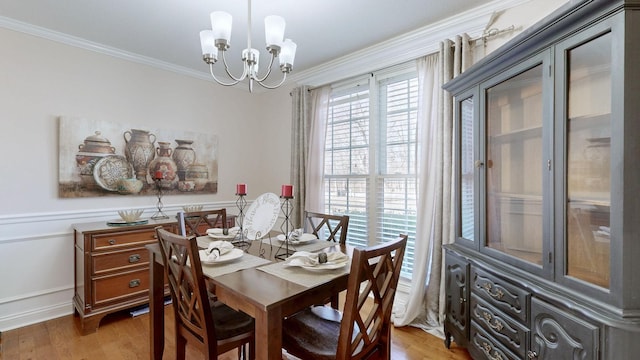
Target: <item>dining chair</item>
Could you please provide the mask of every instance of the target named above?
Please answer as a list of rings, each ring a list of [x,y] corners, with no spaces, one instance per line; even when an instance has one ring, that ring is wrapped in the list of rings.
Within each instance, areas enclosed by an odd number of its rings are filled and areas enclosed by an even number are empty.
[[[206,230],[210,228],[219,227],[226,227],[227,223],[226,208],[222,208],[220,209],[189,212],[184,212],[182,217],[178,212],[179,228],[179,233],[184,236],[190,235],[203,236],[207,235]]]
[[[206,287],[195,236],[181,236],[157,227],[156,232],[165,266],[165,272],[168,282],[174,311],[176,342],[176,359],[184,360],[187,341],[194,344],[203,352],[206,359],[217,359],[219,354],[238,348],[238,358],[245,358],[247,344],[249,348],[248,355],[250,360],[255,358],[255,340],[254,319],[219,302],[212,301]]]
[[[289,353],[304,360],[389,359],[391,341],[390,337],[392,308],[407,241],[407,235],[400,235],[396,240],[365,248],[354,248],[342,318],[337,321],[318,316],[310,307],[286,319],[283,325],[283,348]]]
[[[311,232],[319,238],[324,238],[329,241],[337,242],[342,245],[346,244],[347,235],[349,220],[349,215],[334,215],[315,212],[305,211],[304,214],[304,226],[305,232]]]

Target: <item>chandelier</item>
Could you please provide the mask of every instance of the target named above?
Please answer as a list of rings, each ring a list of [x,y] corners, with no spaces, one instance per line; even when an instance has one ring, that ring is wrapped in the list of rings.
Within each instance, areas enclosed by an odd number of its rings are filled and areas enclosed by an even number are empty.
[[[281,17],[273,15],[264,18],[265,26],[266,49],[271,54],[268,68],[262,77],[258,76],[259,64],[259,50],[252,48],[251,40],[251,0],[248,1],[247,48],[242,51],[243,72],[241,76],[237,77],[231,74],[225,55],[230,46],[230,39],[232,23],[232,16],[225,12],[217,11],[210,14],[212,30],[204,30],[200,32],[200,37],[203,59],[209,66],[211,75],[216,82],[224,86],[233,86],[248,77],[249,91],[252,92],[254,81],[263,87],[269,89],[274,89],[282,85],[286,79],[287,74],[291,72],[297,45],[289,39],[284,39],[285,20]],[[281,81],[273,86],[265,83],[271,72],[274,61],[278,56],[280,69],[283,74]],[[231,81],[227,82],[219,80],[214,73],[213,65],[217,62],[219,53],[221,53],[225,71]]]

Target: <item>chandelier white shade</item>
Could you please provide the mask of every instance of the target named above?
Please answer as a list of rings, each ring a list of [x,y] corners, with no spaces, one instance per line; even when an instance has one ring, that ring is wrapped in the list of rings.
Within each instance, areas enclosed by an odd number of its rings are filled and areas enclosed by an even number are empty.
[[[258,73],[259,69],[259,51],[251,46],[251,0],[248,1],[247,47],[242,51],[243,73],[239,76],[232,75],[229,69],[225,55],[231,44],[232,16],[226,12],[218,11],[212,12],[210,16],[213,30],[204,30],[200,32],[200,37],[203,59],[209,66],[211,75],[216,82],[225,86],[234,86],[248,77],[249,91],[253,91],[253,83],[256,82],[266,89],[274,89],[282,85],[286,79],[287,74],[292,70],[297,45],[289,39],[284,39],[284,33],[286,25],[285,21],[282,17],[273,15],[264,18],[266,49],[270,55],[269,67],[261,78]],[[265,81],[271,73],[272,66],[276,57],[278,57],[280,70],[283,74],[281,80],[276,84],[267,84]],[[214,66],[221,52],[226,75],[231,79],[228,81],[221,81],[214,73]]]

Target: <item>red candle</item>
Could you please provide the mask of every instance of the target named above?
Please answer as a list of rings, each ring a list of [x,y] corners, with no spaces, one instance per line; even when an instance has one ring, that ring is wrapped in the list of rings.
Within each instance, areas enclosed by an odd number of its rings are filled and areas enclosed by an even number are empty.
[[[291,185],[282,185],[281,196],[286,198],[290,198],[293,197],[293,186]]]
[[[246,195],[246,184],[237,184],[236,196],[237,195]]]
[[[164,177],[164,173],[162,171],[158,170],[156,171],[155,172],[155,177],[153,178],[160,180],[158,179],[163,179]]]

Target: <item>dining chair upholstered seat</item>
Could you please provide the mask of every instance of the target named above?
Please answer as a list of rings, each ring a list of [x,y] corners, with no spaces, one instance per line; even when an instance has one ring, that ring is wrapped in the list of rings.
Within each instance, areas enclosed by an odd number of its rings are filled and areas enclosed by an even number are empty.
[[[185,360],[186,342],[191,343],[201,350],[205,359],[217,359],[219,354],[238,348],[238,359],[245,354],[246,344],[249,348],[249,359],[254,359],[255,353],[255,340],[254,319],[219,302],[212,301],[206,287],[195,236],[186,237],[166,231],[161,227],[157,227],[156,232],[165,266],[165,273],[169,286],[175,318],[176,352],[176,359]]]
[[[331,241],[337,242],[342,245],[346,244],[347,235],[349,220],[349,215],[334,215],[315,212],[305,211],[304,216],[304,228],[305,232],[313,233],[316,237],[325,239]]]
[[[184,236],[190,235],[203,236],[207,235],[206,230],[210,228],[219,227],[225,227],[227,223],[227,216],[225,207],[220,209],[189,212],[184,212],[182,217],[179,213],[178,215],[179,229],[179,233]]]
[[[306,309],[287,318],[283,325],[283,346],[286,351],[299,358],[307,360],[382,359],[390,359],[391,312],[407,241],[407,235],[400,235],[397,239],[379,245],[353,250],[353,254],[342,317],[341,321],[331,320],[316,315],[312,308]]]

